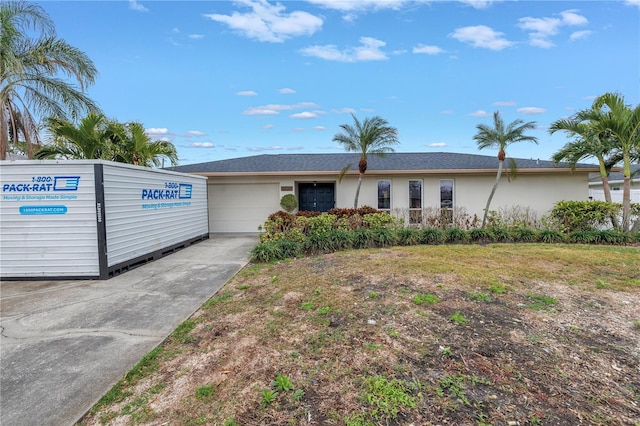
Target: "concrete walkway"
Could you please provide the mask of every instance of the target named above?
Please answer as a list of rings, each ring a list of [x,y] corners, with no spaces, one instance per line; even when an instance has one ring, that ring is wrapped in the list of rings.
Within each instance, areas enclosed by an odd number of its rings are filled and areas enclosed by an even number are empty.
[[[210,239],[105,281],[5,281],[0,284],[0,424],[9,426],[28,425],[69,425],[74,423],[93,405],[148,352],[165,339],[176,327],[193,313],[247,263],[249,252],[257,242],[257,237],[250,235],[215,235]]]

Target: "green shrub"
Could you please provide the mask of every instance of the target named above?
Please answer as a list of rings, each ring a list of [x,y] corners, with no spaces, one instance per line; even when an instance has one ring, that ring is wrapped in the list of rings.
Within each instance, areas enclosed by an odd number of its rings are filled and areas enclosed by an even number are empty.
[[[495,241],[495,236],[491,229],[478,228],[474,228],[469,231],[468,232],[471,241],[480,242],[491,242]]]
[[[461,229],[456,227],[446,229],[445,234],[445,241],[452,243],[463,243],[468,241],[470,237],[468,233]]]
[[[512,237],[509,231],[505,228],[503,227],[493,226],[489,228],[493,234],[494,238],[494,241],[503,243],[512,241]]]
[[[323,234],[329,232],[334,226],[335,221],[336,223],[337,216],[328,214],[323,214],[318,216],[307,218],[309,229],[309,234]]]
[[[370,248],[375,246],[375,237],[372,230],[368,229],[359,229],[354,231],[353,236],[353,247],[359,249],[366,248]]]
[[[303,256],[304,250],[304,246],[302,242],[285,239],[281,239],[274,242],[275,246],[276,253],[279,257],[279,259],[299,257]]]
[[[616,230],[603,230],[599,231],[599,235],[600,234],[599,238],[599,242],[606,244],[625,244],[631,241],[631,236],[620,231]]]
[[[392,246],[397,243],[396,233],[392,230],[383,228],[379,229],[375,229],[371,230],[373,238],[374,246],[379,247],[383,247]]]
[[[538,232],[537,236],[537,240],[544,243],[562,243],[565,239],[565,235],[560,232],[555,230],[547,229],[543,229]]]
[[[436,245],[441,244],[445,242],[445,234],[443,230],[436,228],[426,228],[420,231],[420,240],[422,244],[431,245]]]
[[[318,233],[309,235],[306,240],[304,246],[306,252],[316,254],[329,253],[335,251],[335,247],[334,240],[327,234],[320,234]]]
[[[565,232],[571,233],[575,231],[583,231],[592,230],[609,222],[611,217],[618,214],[621,208],[620,204],[606,202],[602,201],[593,200],[591,201],[561,201],[555,204],[551,212],[551,217],[559,222],[560,225]]]
[[[368,213],[363,216],[363,223],[367,228],[372,229],[378,229],[387,228],[394,224],[395,218],[387,213]]]
[[[274,241],[267,241],[260,243],[253,248],[250,254],[251,261],[256,262],[260,262],[264,263],[284,258],[278,252],[279,248]]]
[[[536,231],[532,229],[528,228],[517,228],[510,231],[513,241],[518,242],[534,242],[537,238]]]
[[[599,231],[593,230],[577,230],[569,233],[569,241],[573,243],[594,244],[600,242],[600,235]]]
[[[298,206],[298,202],[296,196],[293,194],[286,194],[281,198],[280,202],[280,206],[286,211],[290,213]]]
[[[397,235],[396,235],[399,245],[407,246],[420,244],[421,240],[421,234],[419,230],[412,228],[405,228],[397,231]]]
[[[330,240],[334,250],[342,250],[352,248],[353,244],[353,231],[350,231],[342,229],[333,229],[328,232],[326,236]]]

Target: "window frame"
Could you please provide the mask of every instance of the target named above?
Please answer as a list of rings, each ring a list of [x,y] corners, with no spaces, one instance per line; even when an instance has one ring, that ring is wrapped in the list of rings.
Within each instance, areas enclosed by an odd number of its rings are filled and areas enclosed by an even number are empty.
[[[408,189],[409,201],[408,206],[409,220],[409,224],[422,224],[422,217],[424,205],[424,179],[408,179]],[[419,199],[420,203],[420,207],[412,207],[412,200],[414,199],[412,196],[412,182],[419,182],[420,186]]]
[[[377,180],[377,208],[378,210],[390,213],[392,206],[392,184],[391,180]],[[386,198],[381,198],[381,184],[385,184],[384,183],[388,184],[388,194]],[[381,200],[388,200],[388,207],[380,207]]]
[[[453,209],[455,206],[455,183],[454,179],[440,179],[439,182],[440,186],[439,201],[439,207],[442,209]],[[451,182],[450,189],[451,187],[451,193],[450,197],[451,205],[449,206],[444,206],[443,203],[443,182]]]

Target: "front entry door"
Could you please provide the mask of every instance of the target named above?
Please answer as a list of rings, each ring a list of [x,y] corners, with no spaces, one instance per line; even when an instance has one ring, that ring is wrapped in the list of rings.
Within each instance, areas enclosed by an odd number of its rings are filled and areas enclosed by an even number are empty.
[[[326,212],[334,207],[335,194],[334,183],[299,183],[299,210],[304,211],[315,211]]]

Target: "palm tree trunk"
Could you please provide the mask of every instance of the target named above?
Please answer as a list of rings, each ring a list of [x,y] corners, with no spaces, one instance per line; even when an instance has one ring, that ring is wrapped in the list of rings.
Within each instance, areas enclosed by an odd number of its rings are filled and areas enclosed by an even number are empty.
[[[8,125],[5,114],[4,107],[0,111],[0,160],[6,160],[8,148]]]
[[[359,194],[361,186],[363,174],[361,172],[359,175],[358,183],[355,196],[354,205],[354,209],[357,209],[358,207],[358,202]]]
[[[631,162],[629,154],[623,155],[623,174],[624,178],[623,185],[623,206],[622,229],[624,233],[629,232],[630,226],[630,212],[631,176],[631,170],[630,166]]]
[[[602,179],[605,201],[609,203],[613,203],[612,202],[610,187],[608,180],[608,177],[604,176],[603,175]],[[611,216],[611,221],[614,228],[615,229],[620,229],[620,222],[619,224],[617,213],[613,213]]]
[[[485,227],[486,223],[491,202],[497,188],[502,174],[504,161],[499,159],[499,165],[495,183],[494,184],[486,205],[485,209],[482,223],[481,228]]]

